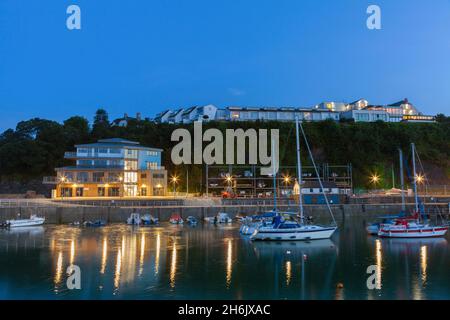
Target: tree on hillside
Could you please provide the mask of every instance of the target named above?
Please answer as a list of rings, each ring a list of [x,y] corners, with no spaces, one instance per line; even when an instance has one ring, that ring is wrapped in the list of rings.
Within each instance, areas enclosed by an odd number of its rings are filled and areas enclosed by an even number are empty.
[[[93,128],[92,133],[94,138],[96,139],[105,138],[109,137],[111,128],[107,111],[103,109],[98,109],[94,117]]]
[[[83,117],[78,116],[74,116],[64,121],[64,126],[66,141],[66,145],[71,146],[75,145],[75,144],[88,142],[90,136],[90,132],[89,123],[87,119]]]

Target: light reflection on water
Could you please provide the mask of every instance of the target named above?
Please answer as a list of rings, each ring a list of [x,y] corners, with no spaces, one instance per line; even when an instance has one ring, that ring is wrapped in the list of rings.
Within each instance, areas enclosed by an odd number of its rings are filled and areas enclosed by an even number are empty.
[[[0,283],[6,284],[7,290],[0,291],[0,299],[35,298],[62,298],[105,299],[114,297],[132,299],[167,299],[171,298],[212,299],[220,298],[261,299],[450,299],[450,277],[448,270],[450,263],[449,245],[446,239],[379,239],[367,236],[362,228],[356,224],[343,229],[331,240],[292,243],[260,242],[254,243],[239,235],[238,225],[222,227],[200,225],[194,228],[188,226],[173,228],[167,225],[157,227],[135,228],[123,225],[113,225],[102,228],[77,228],[65,226],[48,226],[44,228],[15,231],[0,231]],[[65,288],[67,266],[73,263],[80,266],[82,273],[82,291],[72,291]],[[378,290],[367,290],[367,266],[376,264]],[[29,271],[26,278],[20,278],[20,272]]]

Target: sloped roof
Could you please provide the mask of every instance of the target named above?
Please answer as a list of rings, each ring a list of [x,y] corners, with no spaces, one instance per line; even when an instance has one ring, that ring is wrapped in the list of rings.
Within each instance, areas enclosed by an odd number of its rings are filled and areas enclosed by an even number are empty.
[[[394,106],[399,107],[404,104],[408,104],[408,102],[409,104],[408,99],[407,100],[406,98],[402,100],[388,105],[389,106]]]

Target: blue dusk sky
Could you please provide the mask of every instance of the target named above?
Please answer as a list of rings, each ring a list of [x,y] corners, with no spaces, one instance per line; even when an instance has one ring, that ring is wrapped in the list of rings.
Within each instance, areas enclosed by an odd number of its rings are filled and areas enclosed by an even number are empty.
[[[349,102],[364,97],[374,104],[386,104],[407,98],[425,114],[450,113],[450,0],[303,0],[141,0],[117,1],[95,0],[0,0],[0,131],[15,126],[18,121],[38,117],[61,121],[73,115],[83,115],[91,121],[97,108],[104,107],[113,119],[127,113],[131,116],[140,111],[144,117],[152,117],[163,109],[212,103],[220,107],[231,105],[276,106],[311,106],[325,100]],[[381,6],[382,30],[369,30],[366,26],[367,8],[371,3]],[[71,3],[81,7],[81,30],[67,30],[66,25],[66,9]]]

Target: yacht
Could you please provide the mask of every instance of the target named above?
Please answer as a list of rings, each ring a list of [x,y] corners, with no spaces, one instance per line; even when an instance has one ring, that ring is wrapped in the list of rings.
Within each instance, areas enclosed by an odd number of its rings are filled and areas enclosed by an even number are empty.
[[[274,211],[276,215],[270,225],[259,225],[249,239],[253,240],[284,241],[297,241],[328,239],[332,236],[337,229],[336,221],[332,212],[331,207],[326,194],[324,190],[320,175],[316,166],[305,134],[302,126],[296,117],[296,135],[297,157],[297,166],[299,186],[299,192],[298,196],[300,216],[299,222],[291,216],[288,220],[276,209],[276,172],[273,173],[274,181]],[[299,128],[301,128],[307,149],[318,178],[319,183],[325,199],[326,204],[334,223],[332,226],[323,226],[307,223],[305,218],[302,199],[301,184],[302,170],[301,164],[300,149]],[[274,154],[274,150],[272,150],[272,155]]]
[[[419,200],[417,188],[417,184],[418,176],[416,170],[416,160],[415,162],[416,155],[415,144],[411,143],[413,174],[412,180],[415,200],[415,208],[414,215],[410,217],[395,219],[394,223],[380,225],[380,228],[378,232],[378,237],[391,238],[422,238],[441,237],[445,236],[448,231],[449,226],[446,224],[435,226],[430,225],[427,218],[424,218],[425,214],[422,202],[419,206]]]

